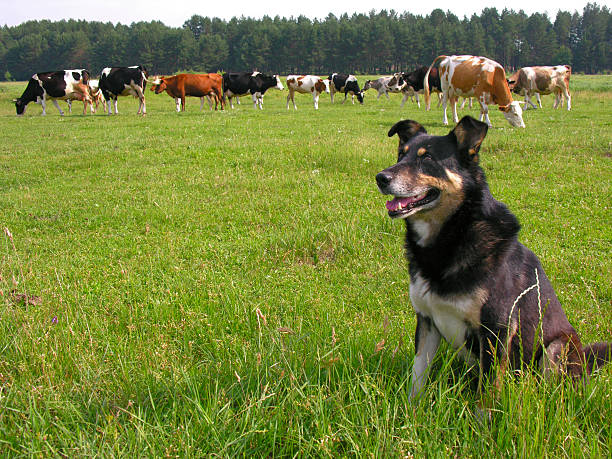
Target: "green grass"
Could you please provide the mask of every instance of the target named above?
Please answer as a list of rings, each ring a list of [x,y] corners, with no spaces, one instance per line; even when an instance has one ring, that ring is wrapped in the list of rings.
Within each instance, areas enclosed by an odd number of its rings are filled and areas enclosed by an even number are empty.
[[[418,110],[414,104],[399,108],[400,96],[379,100],[369,91],[364,106],[331,104],[325,94],[316,113],[309,95],[295,95],[299,111],[285,110],[286,91],[266,93],[264,111],[255,111],[247,97],[235,111],[199,113],[199,100],[188,99],[186,113],[175,114],[172,98],[147,92],[147,117],[136,116],[137,103],[131,98],[119,99],[120,116],[75,114],[61,118],[51,104],[44,119],[39,105],[29,105],[25,118],[17,118],[11,99],[20,95],[26,83],[0,84],[0,308],[0,450],[4,456],[335,456],[381,457],[418,456],[609,457],[612,451],[612,370],[607,366],[584,387],[542,380],[536,373],[506,380],[487,423],[480,421],[470,373],[446,346],[441,350],[423,398],[415,405],[407,401],[415,319],[408,295],[408,272],[402,251],[403,223],[389,220],[374,175],[395,161],[397,140],[386,137],[390,126],[403,117],[419,120],[433,134],[446,134],[440,109]],[[572,112],[551,109],[552,97],[543,97],[544,109],[525,113],[526,130],[512,129],[497,110],[491,109],[492,124],[480,154],[494,196],[508,204],[522,223],[521,238],[540,258],[571,321],[585,342],[611,339],[612,315],[612,197],[612,130],[610,76],[575,76]]]

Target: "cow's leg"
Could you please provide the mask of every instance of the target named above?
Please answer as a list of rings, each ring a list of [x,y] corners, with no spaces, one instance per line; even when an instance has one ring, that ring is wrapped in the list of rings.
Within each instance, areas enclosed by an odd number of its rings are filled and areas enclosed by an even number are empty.
[[[555,98],[553,105],[553,109],[558,109],[562,102],[562,95],[561,91],[556,91],[553,93]]]
[[[312,93],[314,94],[313,95],[314,105],[315,110],[318,110],[318,107],[319,95],[316,91]]]
[[[458,98],[457,96],[454,96],[450,97],[450,102],[452,107],[452,111],[453,119],[454,123],[458,123],[457,106],[457,102]]]
[[[181,109],[181,102],[180,98],[176,97],[175,98],[176,110],[177,114]]]
[[[401,108],[403,108],[405,103],[410,96],[409,95],[407,92],[402,93],[404,94],[402,100],[401,104]]]
[[[181,111],[185,112],[186,110],[186,106],[185,108],[186,102],[186,100],[185,95],[181,95],[180,99],[181,103]]]
[[[417,313],[417,325],[415,337],[415,356],[412,371],[411,385],[409,399],[412,400],[420,395],[428,376],[431,364],[439,347],[441,336],[436,327],[430,319]]]
[[[568,88],[564,86],[562,90],[563,90],[563,96],[566,98],[567,108],[568,111],[571,110],[571,95]]]
[[[330,94],[331,102],[333,105],[334,101],[334,96],[335,92],[330,88]],[[333,84],[332,82],[330,85],[330,87],[332,83]]]
[[[343,105],[346,101],[348,96],[348,92],[346,90],[344,93],[345,96],[342,102]]]
[[[480,121],[484,121],[490,127],[492,127],[492,123],[490,121],[488,111],[488,107],[486,103],[482,101],[480,102],[481,106],[481,112]]]
[[[69,109],[69,114],[73,113],[71,111],[72,100],[71,99],[67,99],[66,101]]]
[[[60,107],[56,99],[53,99],[52,101],[55,106],[58,110],[61,116],[64,116],[64,113]],[[43,109],[43,114],[45,114],[45,107],[44,98],[42,103]]]
[[[294,90],[290,89],[289,88],[289,93],[287,97],[287,109],[289,109],[289,102],[290,100],[293,102],[294,110],[297,110],[297,107],[295,103],[294,96]]]
[[[441,97],[441,93],[437,93],[438,95],[438,102],[437,107],[438,109],[441,105],[442,100]]]
[[[386,96],[389,101],[390,99],[389,94],[386,90],[384,93]]]
[[[530,94],[529,92],[525,92],[525,109],[529,109],[530,106],[536,109],[538,108],[533,102],[531,99]],[[536,97],[539,101],[539,94],[537,93],[535,93],[537,97]]]
[[[536,94],[536,96],[537,102],[540,109],[542,108],[542,105],[540,93],[539,92],[534,94]]]
[[[415,97],[418,109],[419,107],[420,109],[420,103],[419,94],[415,92]]]
[[[448,95],[445,93],[443,97],[443,101],[442,105],[443,109],[443,123],[444,125],[448,125],[447,110],[448,99]]]
[[[117,96],[113,99],[114,113],[116,115],[118,115],[119,114],[118,109],[118,98]]]

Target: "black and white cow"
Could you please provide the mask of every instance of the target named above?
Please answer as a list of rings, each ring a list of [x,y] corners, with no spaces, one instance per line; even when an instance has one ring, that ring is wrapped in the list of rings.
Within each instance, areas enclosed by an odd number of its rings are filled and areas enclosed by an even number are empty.
[[[397,88],[399,87],[404,95],[401,105],[403,107],[405,102],[412,94],[416,94],[416,98],[417,106],[420,108],[419,94],[423,94],[424,86],[424,79],[429,67],[423,66],[411,72],[407,73],[395,73],[389,85]],[[428,79],[429,87],[432,92],[441,92],[441,87],[440,78],[436,67],[430,73]]]
[[[148,72],[143,66],[139,66],[123,67],[108,67],[103,69],[99,81],[99,88],[107,102],[108,114],[111,115],[111,101],[114,108],[114,113],[118,114],[117,102],[118,96],[126,96],[131,95],[138,98],[140,102],[137,114],[146,115],[145,95],[146,83],[148,76]]]
[[[356,97],[360,104],[363,104],[363,98],[364,94],[359,87],[358,81],[354,75],[333,73],[328,77],[329,83],[331,101],[333,104],[334,98],[334,94],[337,92],[346,94],[342,103],[346,102],[348,94],[350,93],[352,102],[354,105],[354,97]]]
[[[253,102],[255,108],[263,109],[263,96],[268,89],[273,88],[280,90],[284,89],[282,84],[278,75],[269,76],[256,71],[257,72],[236,72],[223,74],[223,98],[229,98],[231,108],[234,109],[233,98],[236,97],[251,94]]]
[[[92,104],[92,100],[90,94],[88,84],[90,73],[84,69],[76,69],[74,70],[62,70],[58,71],[37,73],[32,75],[24,92],[20,98],[14,100],[16,107],[17,115],[23,115],[27,106],[31,101],[42,105],[43,115],[46,115],[46,101],[51,100],[63,117],[64,113],[56,100],[81,100],[84,104],[84,114],[86,114],[87,104]]]

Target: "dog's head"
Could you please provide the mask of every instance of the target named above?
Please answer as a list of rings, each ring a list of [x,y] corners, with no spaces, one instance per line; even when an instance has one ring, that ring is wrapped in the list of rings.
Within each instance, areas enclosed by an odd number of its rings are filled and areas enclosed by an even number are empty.
[[[486,135],[489,126],[466,115],[447,136],[429,136],[424,127],[415,121],[409,120],[400,121],[393,126],[388,133],[389,137],[399,135],[398,159],[396,164],[376,174],[376,180],[381,193],[395,197],[386,204],[390,217],[414,220],[423,220],[440,226],[451,215],[456,211],[465,198],[466,188],[473,179],[472,169],[477,166],[480,146]]]

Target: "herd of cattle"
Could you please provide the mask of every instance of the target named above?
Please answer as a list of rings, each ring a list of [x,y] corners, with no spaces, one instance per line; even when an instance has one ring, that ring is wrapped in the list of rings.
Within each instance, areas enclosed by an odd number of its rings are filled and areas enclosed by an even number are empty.
[[[540,94],[555,94],[554,108],[558,108],[563,97],[567,102],[567,110],[571,110],[571,97],[569,91],[570,67],[566,65],[555,66],[523,67],[507,79],[503,67],[498,63],[485,57],[464,55],[456,56],[437,56],[429,67],[424,66],[408,73],[399,73],[374,80],[367,80],[361,90],[355,76],[335,73],[324,79],[314,75],[290,75],[286,77],[288,110],[290,101],[297,110],[294,98],[295,93],[312,94],[314,106],[318,110],[319,95],[323,93],[330,93],[332,104],[336,93],[343,93],[345,102],[350,93],[353,105],[355,97],[363,105],[365,90],[376,89],[378,99],[384,94],[389,99],[389,93],[403,93],[402,108],[409,97],[416,98],[416,103],[420,107],[419,95],[424,95],[427,111],[430,107],[430,93],[437,92],[443,109],[443,122],[448,125],[447,104],[451,103],[454,123],[458,122],[456,105],[460,96],[471,103],[473,97],[480,103],[482,119],[490,125],[488,105],[497,105],[512,126],[524,127],[521,104],[528,104],[536,108],[531,98],[535,96],[541,109]],[[109,114],[118,113],[117,97],[130,95],[139,98],[138,114],[146,115],[145,90],[147,81],[155,93],[165,92],[176,100],[176,111],[185,110],[185,100],[187,96],[200,98],[202,108],[206,97],[211,109],[213,101],[223,109],[227,98],[234,109],[233,99],[251,94],[254,106],[263,109],[263,96],[269,88],[284,89],[279,75],[266,75],[259,72],[188,74],[149,77],[147,70],[142,66],[103,68],[99,79],[92,79],[88,71],[84,69],[37,73],[32,76],[22,96],[15,100],[17,115],[22,115],[30,102],[40,103],[45,114],[47,100],[51,100],[62,116],[64,114],[57,101],[66,100],[71,112],[71,101],[78,100],[84,103],[83,113],[86,114],[88,105],[92,114],[102,102]],[[523,95],[526,101],[513,101],[512,93]]]

